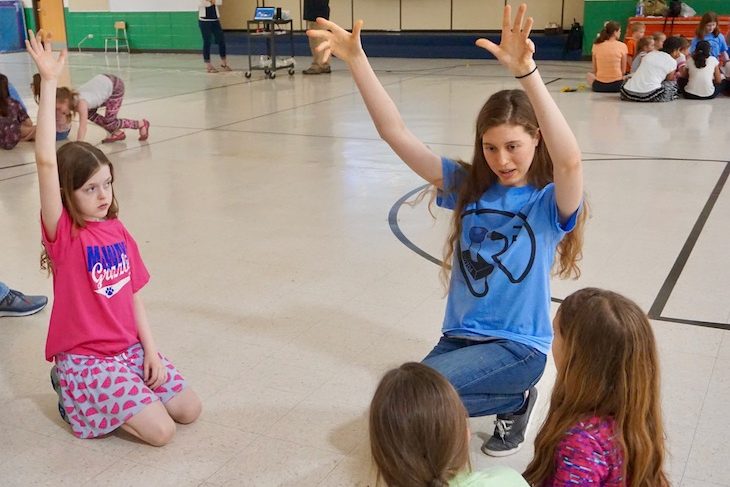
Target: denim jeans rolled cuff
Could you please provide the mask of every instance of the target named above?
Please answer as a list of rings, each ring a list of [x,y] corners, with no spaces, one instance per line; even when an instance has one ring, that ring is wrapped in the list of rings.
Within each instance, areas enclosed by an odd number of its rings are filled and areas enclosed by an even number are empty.
[[[459,395],[470,417],[476,417],[496,414],[513,413],[523,406],[525,399],[524,393],[538,382],[544,371],[546,363],[546,355],[534,348],[514,341],[500,338],[485,342],[453,337],[442,336],[439,342],[422,362],[438,371],[448,379]]]
[[[0,283],[0,301],[2,301],[8,295],[9,291],[9,289],[5,283],[1,282]]]

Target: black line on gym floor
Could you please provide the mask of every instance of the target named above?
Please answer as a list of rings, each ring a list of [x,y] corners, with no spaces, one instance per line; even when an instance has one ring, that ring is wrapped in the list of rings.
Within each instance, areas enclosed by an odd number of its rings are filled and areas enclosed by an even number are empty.
[[[692,159],[656,158],[649,158],[653,160],[675,160],[709,162],[725,162],[725,167],[710,195],[664,283],[657,295],[648,313],[649,318],[654,320],[720,329],[730,330],[730,324],[697,320],[663,317],[661,314],[682,272],[719,196],[723,189],[730,173],[730,161],[708,161]],[[398,213],[401,207],[410,197],[427,188],[429,184],[425,184],[410,191],[396,201],[389,211],[388,219],[391,230],[398,240],[409,249],[436,265],[441,266],[442,261],[424,251],[405,236],[398,224]],[[552,302],[561,303],[563,299],[551,297]],[[584,159],[585,163],[595,159]],[[596,159],[596,161],[602,161],[607,159]],[[640,156],[637,160],[644,160]]]
[[[710,194],[674,264],[658,293],[648,313],[650,318],[655,319],[660,319],[663,311],[669,299],[696,244],[717,200],[725,185],[730,174],[730,161],[726,161],[726,165],[715,186]],[[730,325],[724,325],[717,323],[723,327],[730,330]],[[696,322],[692,324],[699,324],[705,322]]]

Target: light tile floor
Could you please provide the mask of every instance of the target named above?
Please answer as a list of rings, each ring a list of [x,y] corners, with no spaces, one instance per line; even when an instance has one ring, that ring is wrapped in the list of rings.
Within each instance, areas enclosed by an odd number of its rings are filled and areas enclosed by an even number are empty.
[[[128,84],[122,115],[152,120],[150,141],[141,145],[131,131],[126,141],[102,147],[115,163],[122,218],[138,241],[153,278],[143,293],[158,342],[204,398],[204,413],[196,424],[180,427],[173,443],[160,449],[140,445],[121,435],[97,440],[76,440],[58,416],[42,352],[50,308],[36,316],[0,322],[0,477],[3,485],[224,485],[371,486],[365,413],[380,374],[403,361],[421,359],[437,341],[444,305],[437,267],[402,244],[390,231],[388,215],[397,200],[422,184],[379,139],[346,68],[336,61],[331,76],[264,78],[260,71],[247,81],[240,71],[207,76],[197,55],[107,55],[72,53],[68,76],[77,86],[96,73],[112,72]],[[554,281],[552,294],[559,298],[583,286],[601,286],[627,294],[649,311],[660,294],[666,304],[654,321],[663,366],[662,387],[670,453],[669,468],[674,485],[686,487],[730,487],[727,408],[730,401],[730,265],[727,249],[730,196],[722,186],[693,247],[685,249],[684,267],[675,264],[720,178],[728,172],[727,125],[728,99],[646,105],[620,103],[615,96],[587,92],[561,93],[561,87],[581,83],[586,63],[541,62],[541,70],[584,149],[586,189],[594,212],[586,236],[583,276],[577,281]],[[411,129],[439,153],[469,159],[475,113],[490,93],[518,85],[491,61],[374,59],[373,63]],[[38,270],[39,210],[32,144],[0,153],[0,278],[24,292],[51,294],[51,282]],[[439,257],[449,216],[439,211],[434,223],[423,204],[398,208],[397,223],[406,238],[426,253]],[[531,447],[500,461],[480,454],[481,437],[492,430],[491,418],[473,419],[473,463],[477,468],[502,463],[522,469],[531,457]],[[23,93],[36,115],[27,85],[33,70],[25,54],[0,55],[0,68]],[[543,418],[555,372],[551,361],[539,387],[538,420]],[[104,133],[93,127],[88,137],[96,144]],[[243,67],[245,58],[233,58],[232,65]]]

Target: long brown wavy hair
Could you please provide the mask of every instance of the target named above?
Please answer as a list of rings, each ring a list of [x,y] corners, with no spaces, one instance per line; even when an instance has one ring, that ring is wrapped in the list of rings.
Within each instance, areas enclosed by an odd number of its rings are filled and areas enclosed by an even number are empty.
[[[714,37],[718,37],[720,33],[719,27],[718,16],[715,12],[709,11],[704,13],[697,27],[695,34],[697,39],[704,39],[705,33],[705,28],[707,24],[712,23],[717,24],[711,33]]]
[[[452,258],[462,231],[461,216],[467,204],[476,202],[488,188],[498,181],[498,177],[489,167],[484,154],[482,136],[490,128],[505,124],[523,127],[531,137],[539,137],[539,127],[534,110],[524,90],[502,90],[492,95],[482,108],[477,118],[472,164],[459,161],[466,173],[466,177],[458,191],[458,198],[453,213],[452,230],[445,244],[441,275],[444,285],[448,286]],[[586,200],[577,218],[575,228],[564,237],[557,247],[558,263],[554,271],[561,278],[580,277],[578,262],[582,259],[584,227],[589,211]],[[531,166],[527,173],[527,182],[537,188],[542,188],[553,181],[553,164],[544,141],[540,135]],[[444,188],[447,192],[451,188]]]
[[[83,228],[87,224],[76,205],[74,198],[74,191],[80,188],[104,165],[109,166],[113,184],[114,178],[114,169],[112,164],[103,152],[96,147],[86,142],[69,142],[60,147],[57,152],[58,175],[63,206],[67,210],[75,228]],[[112,200],[106,216],[107,219],[117,218],[119,209],[116,197],[112,193]],[[52,272],[52,263],[45,249],[41,253],[41,268]]]
[[[591,416],[612,417],[615,423],[615,440],[623,452],[623,485],[634,487],[667,487],[669,483],[664,471],[665,442],[660,401],[660,375],[654,335],[646,314],[632,301],[614,292],[593,288],[586,288],[569,295],[559,308],[555,322],[556,333],[562,340],[560,359],[556,361],[557,376],[553,390],[548,415],[535,440],[535,455],[523,475],[531,485],[539,486],[551,478],[555,471],[554,457],[556,448],[568,430],[578,422]]]
[[[467,413],[456,391],[442,375],[430,367],[419,363],[410,362],[387,372],[381,380],[371,402],[369,416],[369,431],[371,451],[378,473],[378,483],[382,480],[390,487],[447,487],[451,479],[460,472],[470,469]]]

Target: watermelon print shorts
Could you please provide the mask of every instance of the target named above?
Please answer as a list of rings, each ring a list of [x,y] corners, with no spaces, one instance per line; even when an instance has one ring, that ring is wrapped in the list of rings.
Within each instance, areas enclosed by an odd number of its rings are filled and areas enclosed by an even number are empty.
[[[144,352],[141,344],[137,343],[118,355],[104,358],[60,353],[55,357],[63,404],[75,435],[80,438],[93,438],[107,434],[116,429],[149,404],[157,400],[166,403],[187,386],[185,380],[171,362],[161,355],[162,362],[169,372],[167,381],[153,391],[143,383],[144,372],[143,368]]]

